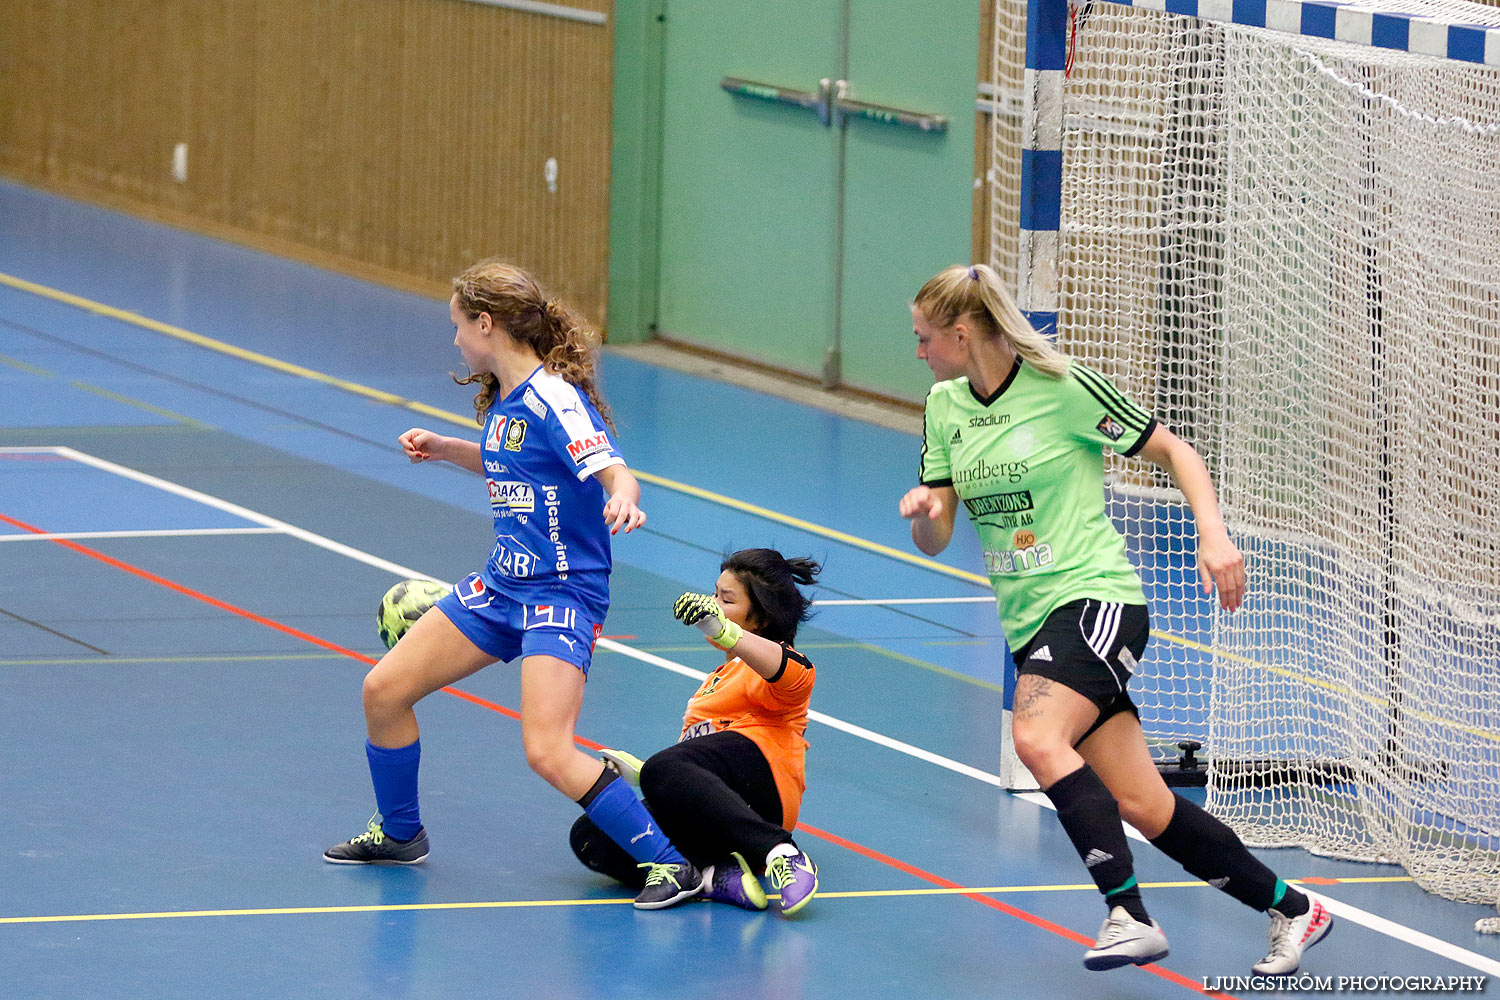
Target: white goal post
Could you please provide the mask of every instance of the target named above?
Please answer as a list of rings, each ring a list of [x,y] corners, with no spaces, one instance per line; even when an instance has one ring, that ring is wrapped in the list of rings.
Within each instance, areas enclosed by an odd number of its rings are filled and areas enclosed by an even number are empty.
[[[1255,846],[1298,846],[1337,857],[1398,862],[1425,888],[1453,899],[1493,903],[1500,894],[1500,8],[1457,0],[1387,0],[1362,4],[1283,0],[1162,0],[1149,4],[1029,0],[1019,151],[997,140],[991,179],[1020,175],[1019,241],[993,241],[996,270],[1016,276],[1018,300],[1040,328],[1055,324],[1059,345],[1099,369],[1206,456],[1250,578],[1245,608],[1225,615],[1197,589],[1190,514],[1163,475],[1136,462],[1112,461],[1107,492],[1152,602],[1153,639],[1135,687],[1148,737],[1166,757],[1188,740],[1203,744],[1210,809]],[[1015,0],[997,0],[994,89],[1015,88]]]

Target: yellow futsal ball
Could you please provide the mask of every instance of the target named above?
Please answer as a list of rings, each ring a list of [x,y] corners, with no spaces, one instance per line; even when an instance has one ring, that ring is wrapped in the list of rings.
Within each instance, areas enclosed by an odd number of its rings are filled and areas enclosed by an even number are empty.
[[[420,617],[452,589],[450,586],[428,579],[411,579],[399,582],[389,589],[380,601],[377,619],[378,632],[381,640],[388,649],[394,647],[398,641]]]

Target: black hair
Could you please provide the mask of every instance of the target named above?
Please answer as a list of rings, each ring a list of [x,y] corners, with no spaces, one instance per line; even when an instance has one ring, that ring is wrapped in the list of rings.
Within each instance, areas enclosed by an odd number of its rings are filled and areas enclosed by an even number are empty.
[[[794,641],[798,626],[811,617],[811,601],[798,588],[797,584],[808,585],[814,583],[822,567],[810,558],[787,559],[777,550],[765,548],[740,549],[725,557],[720,568],[733,574],[746,589],[750,603],[750,614],[757,627],[751,631],[774,642],[790,644]]]

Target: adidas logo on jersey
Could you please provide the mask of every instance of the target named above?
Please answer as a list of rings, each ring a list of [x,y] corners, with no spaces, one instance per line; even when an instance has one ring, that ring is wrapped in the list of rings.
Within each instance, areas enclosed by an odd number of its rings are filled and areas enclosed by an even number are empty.
[[[1036,660],[1040,661],[1053,662],[1053,657],[1050,651],[1050,645],[1044,645],[1031,653],[1028,659]]]
[[[953,444],[961,443],[961,430],[956,428],[954,433],[950,440],[950,445]]]
[[[1111,854],[1098,849],[1093,849],[1085,856],[1084,861],[1087,868],[1091,868],[1114,858],[1115,857]]]

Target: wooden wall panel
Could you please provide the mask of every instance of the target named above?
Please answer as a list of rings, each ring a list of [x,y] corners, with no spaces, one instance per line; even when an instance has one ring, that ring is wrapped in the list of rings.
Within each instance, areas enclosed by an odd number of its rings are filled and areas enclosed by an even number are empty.
[[[612,24],[590,24],[455,0],[323,0],[0,0],[6,25],[0,44],[0,171],[20,180],[410,288],[441,294],[451,273],[483,256],[501,255],[533,270],[592,319],[603,322],[607,276]],[[188,143],[188,181],[171,179],[172,149],[177,142]],[[613,0],[568,0],[570,6],[610,14]],[[558,160],[556,191],[549,191],[543,169],[548,157]]]

